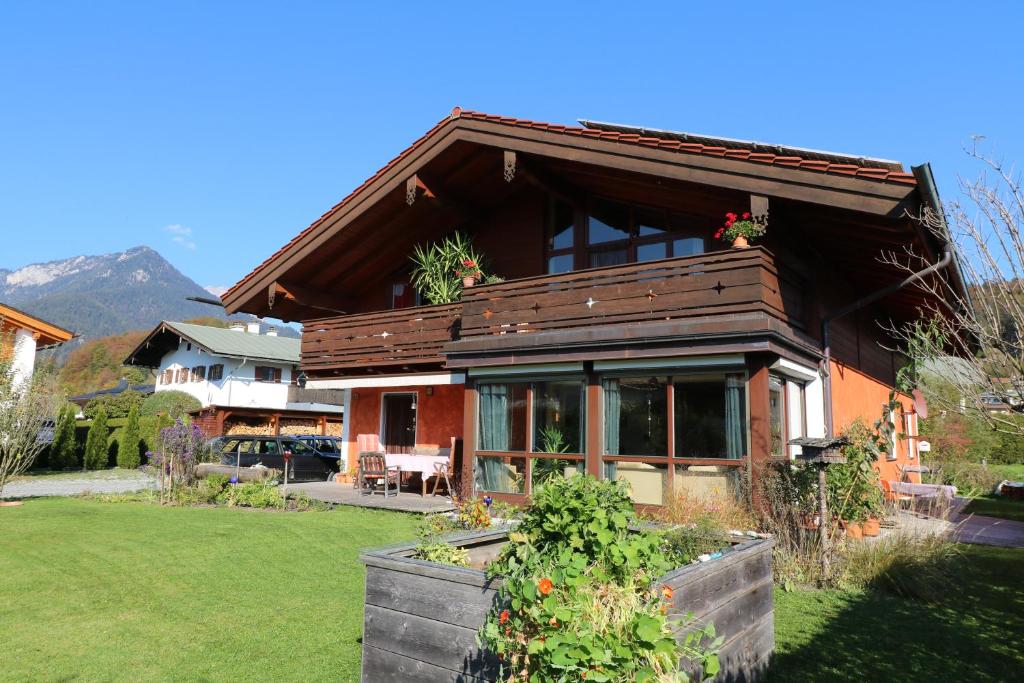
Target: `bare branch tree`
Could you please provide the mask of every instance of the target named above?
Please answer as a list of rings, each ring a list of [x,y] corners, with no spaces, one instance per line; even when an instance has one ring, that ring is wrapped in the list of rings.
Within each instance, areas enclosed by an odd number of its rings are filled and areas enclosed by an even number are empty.
[[[931,403],[942,409],[976,413],[995,430],[1024,434],[1024,422],[1013,413],[1024,411],[1024,238],[1024,187],[1020,173],[1000,160],[979,150],[977,137],[965,152],[983,168],[976,180],[958,179],[960,197],[944,206],[945,216],[926,208],[916,219],[923,227],[954,247],[964,279],[965,292],[956,286],[952,277],[930,277],[917,284],[930,296],[917,321],[902,328],[889,328],[913,362],[916,382]],[[908,247],[903,253],[887,252],[880,260],[908,271],[920,270],[925,260]],[[994,403],[1006,405],[1010,412],[998,412],[985,408]]]
[[[7,481],[28,469],[48,443],[46,436],[52,425],[60,405],[60,395],[51,377],[44,373],[38,373],[31,378],[25,377],[15,365],[13,351],[0,352],[0,500]],[[0,339],[0,349],[14,349],[14,339]],[[0,319],[0,330],[4,326]]]

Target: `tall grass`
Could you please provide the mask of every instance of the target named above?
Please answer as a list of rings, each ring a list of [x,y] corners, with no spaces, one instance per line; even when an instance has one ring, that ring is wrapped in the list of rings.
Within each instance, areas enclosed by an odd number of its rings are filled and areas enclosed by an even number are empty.
[[[895,531],[875,541],[847,544],[842,554],[842,582],[854,587],[875,588],[904,597],[921,600],[928,603],[937,603],[957,590],[957,565],[964,557],[959,547],[939,533],[915,533],[907,531]]]

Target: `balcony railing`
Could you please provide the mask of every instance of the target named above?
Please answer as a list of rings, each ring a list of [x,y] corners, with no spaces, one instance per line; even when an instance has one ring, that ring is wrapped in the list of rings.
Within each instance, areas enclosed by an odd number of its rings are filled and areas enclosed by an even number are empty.
[[[302,345],[302,369],[312,376],[364,374],[444,367],[465,365],[445,353],[500,351],[526,345],[571,349],[578,342],[616,342],[699,335],[707,337],[758,332],[777,328],[787,333],[803,330],[803,287],[795,278],[781,274],[772,254],[758,247],[521,279],[466,290],[461,303],[419,307],[306,321]]]
[[[301,344],[302,370],[311,375],[356,374],[372,370],[378,372],[390,368],[395,372],[401,372],[406,366],[443,365],[445,345],[456,338],[461,303],[399,309],[379,312],[324,318],[305,322]]]
[[[490,346],[503,344],[495,337],[506,337],[547,336],[556,344],[555,332],[560,340],[598,341],[597,327],[610,336],[624,332],[633,338],[676,334],[684,329],[705,334],[744,331],[744,321],[774,319],[798,330],[803,328],[802,286],[792,278],[781,277],[773,256],[762,248],[750,248],[529,278],[476,288],[464,294],[459,347],[481,346],[470,342],[490,338]],[[514,346],[511,338],[504,345]]]

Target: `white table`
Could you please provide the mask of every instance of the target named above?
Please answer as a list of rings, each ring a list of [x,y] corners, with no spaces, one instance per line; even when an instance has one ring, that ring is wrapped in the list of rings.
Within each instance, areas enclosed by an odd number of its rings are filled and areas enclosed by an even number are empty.
[[[386,465],[400,467],[402,473],[411,472],[416,472],[420,474],[422,483],[422,496],[426,495],[426,482],[428,478],[436,473],[436,464],[448,465],[450,456],[444,455],[431,455],[399,454],[385,453]]]
[[[892,488],[894,492],[923,498],[930,497],[942,497],[952,500],[956,494],[956,487],[948,485],[919,484],[904,482],[892,482]]]

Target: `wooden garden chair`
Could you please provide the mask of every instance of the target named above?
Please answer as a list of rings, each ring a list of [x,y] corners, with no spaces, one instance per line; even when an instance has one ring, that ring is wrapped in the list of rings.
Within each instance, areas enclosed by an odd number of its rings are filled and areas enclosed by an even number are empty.
[[[401,470],[400,466],[387,466],[385,454],[381,452],[359,453],[359,488],[361,493],[373,494],[377,486],[383,484],[385,498],[389,496],[391,489],[390,484],[394,484],[393,490],[396,497],[400,494]]]

